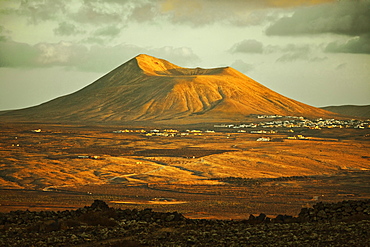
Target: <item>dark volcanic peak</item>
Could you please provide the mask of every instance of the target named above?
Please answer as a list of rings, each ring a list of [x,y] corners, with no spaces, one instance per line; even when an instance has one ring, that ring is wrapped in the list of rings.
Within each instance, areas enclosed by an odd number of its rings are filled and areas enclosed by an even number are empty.
[[[234,69],[229,67],[210,69],[194,68],[190,69],[177,66],[165,60],[146,55],[139,55],[123,64],[88,86],[74,93],[53,100],[38,106],[10,112],[3,115],[18,120],[71,121],[113,122],[136,121],[165,121],[177,123],[186,123],[240,121],[250,114],[268,114],[291,115],[311,117],[331,117],[335,114],[324,110],[309,106],[283,96],[267,88]]]

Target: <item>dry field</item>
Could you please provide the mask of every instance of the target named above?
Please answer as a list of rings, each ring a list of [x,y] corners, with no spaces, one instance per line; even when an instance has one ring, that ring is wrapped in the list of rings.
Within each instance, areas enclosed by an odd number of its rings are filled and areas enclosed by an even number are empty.
[[[189,217],[196,218],[246,218],[250,213],[255,214],[262,212],[270,215],[285,214],[296,215],[302,207],[310,206],[318,201],[335,201],[370,198],[370,144],[369,129],[296,130],[296,134],[308,136],[311,140],[286,140],[279,142],[256,142],[260,134],[238,133],[227,129],[222,132],[217,129],[215,133],[190,134],[185,136],[168,137],[160,136],[146,136],[142,133],[112,133],[118,129],[134,129],[133,127],[65,125],[28,123],[29,124],[1,124],[0,128],[0,213],[18,209],[49,210],[57,210],[77,208],[91,203],[95,199],[104,200],[112,206],[134,208],[152,208],[159,211],[178,211]],[[275,139],[285,138],[291,134],[286,133],[268,134]],[[204,130],[213,128],[209,126],[192,126],[191,128]],[[40,133],[30,131],[41,128]],[[145,127],[147,131],[154,128]]]

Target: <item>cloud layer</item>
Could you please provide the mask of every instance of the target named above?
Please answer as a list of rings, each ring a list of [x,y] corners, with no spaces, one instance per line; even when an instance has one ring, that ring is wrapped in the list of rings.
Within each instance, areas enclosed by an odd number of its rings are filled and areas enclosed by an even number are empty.
[[[370,35],[361,35],[361,36],[350,39],[346,42],[332,42],[328,44],[325,50],[328,52],[339,53],[357,53],[370,54]]]
[[[117,24],[123,26],[129,21],[146,22],[150,22],[164,20],[178,24],[203,25],[212,24],[216,22],[222,22],[252,24],[256,24],[256,18],[262,22],[263,18],[257,16],[262,13],[255,15],[252,11],[273,8],[288,8],[300,6],[308,6],[320,4],[328,2],[335,2],[335,0],[297,0],[293,1],[279,0],[250,0],[246,1],[234,0],[189,0],[185,1],[179,0],[124,0],[126,1],[112,0],[103,1],[101,0],[73,0],[69,1],[59,0],[34,0],[30,1],[20,1],[19,8],[9,8],[13,13],[27,17],[28,21],[33,24],[37,24],[43,21],[55,20],[53,21],[68,20],[75,23],[90,25]],[[71,28],[70,23],[64,23],[61,28]]]
[[[327,57],[320,57],[316,54],[323,50],[321,46],[306,44],[295,44],[291,43],[284,45],[265,45],[261,42],[257,40],[251,39],[247,39],[233,45],[228,51],[233,54],[237,53],[242,54],[259,54],[272,55],[279,54],[279,57],[274,61],[279,62],[291,62],[299,60],[303,60],[311,62],[325,60]],[[340,49],[341,47],[334,46],[330,49]],[[242,64],[239,60],[239,62],[235,64],[238,66]],[[332,52],[336,52],[336,50]]]
[[[245,53],[262,53],[263,51],[263,44],[260,42],[256,40],[252,39],[247,39],[249,40],[244,40],[234,45],[233,46],[230,50],[233,53],[238,53],[236,52]]]
[[[7,17],[25,18],[31,28],[46,23],[54,27],[50,30],[61,40],[55,43],[44,41],[33,45],[14,41],[10,38],[11,33],[5,27],[0,27],[1,67],[35,67],[68,66],[79,69],[103,71],[122,62],[122,57],[131,57],[139,53],[151,53],[181,64],[186,64],[199,60],[198,56],[187,46],[174,47],[166,44],[156,48],[127,44],[116,39],[124,37],[126,28],[132,23],[150,25],[161,25],[166,22],[179,27],[186,25],[196,27],[215,24],[239,26],[261,25],[272,22],[265,32],[269,35],[282,36],[333,33],[349,36],[346,42],[330,42],[324,50],[328,52],[363,53],[369,53],[370,21],[369,0],[350,1],[318,0],[298,0],[294,1],[278,0],[252,0],[248,1],[232,0],[227,1],[219,0],[190,0],[186,1],[178,0],[73,0],[69,1],[59,0],[33,0],[14,2],[6,1],[0,16]],[[233,54],[249,53],[254,54],[264,54],[274,52],[281,52],[285,53],[276,61],[281,62],[292,61],[299,59],[313,60],[309,53],[311,48],[307,46],[300,46],[292,44],[290,48],[266,46],[262,42],[255,39],[245,39],[233,45],[229,51]],[[281,14],[278,10],[293,12],[293,16],[278,18]]]
[[[181,65],[185,65],[200,59],[194,54],[191,48],[185,47],[174,47],[168,46],[157,48],[149,48],[130,45],[103,46],[99,45],[94,45],[89,48],[86,46],[69,42],[49,43],[39,43],[35,45],[31,45],[15,42],[10,40],[0,42],[1,57],[0,62],[0,67],[17,67],[34,68],[58,66],[64,66],[80,70],[102,72],[106,72],[119,65],[123,62],[122,58],[128,58],[133,57],[141,53],[145,53],[160,57]]]
[[[325,34],[329,33],[343,35],[350,37],[350,39],[345,43],[333,42],[329,44],[326,50],[332,52],[357,53],[364,53],[369,54],[370,50],[369,46],[370,40],[370,0],[347,1],[346,0],[338,2],[297,9],[291,17],[283,17],[268,27],[266,31],[266,35],[291,36],[304,35]]]
[[[352,36],[357,35],[370,34],[370,0],[360,0],[358,1],[340,1],[336,3],[319,5],[297,9],[291,17],[283,17],[269,27],[265,32],[269,35],[293,35],[312,34],[331,33],[348,35]]]

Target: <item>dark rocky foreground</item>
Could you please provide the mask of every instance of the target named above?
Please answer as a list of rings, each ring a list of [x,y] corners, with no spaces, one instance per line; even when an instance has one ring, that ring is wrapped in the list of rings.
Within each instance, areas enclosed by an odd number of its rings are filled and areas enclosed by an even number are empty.
[[[51,211],[32,212],[28,211],[16,211],[0,214],[0,246],[370,246],[370,200],[352,201],[345,201],[337,203],[318,203],[312,208],[302,209],[298,217],[280,215],[271,219],[262,214],[256,216],[250,215],[249,219],[240,221],[188,219],[176,212],[170,212],[166,213],[154,212],[150,209],[141,210],[119,209],[109,208],[105,202],[97,200],[91,206],[72,211],[55,212]]]

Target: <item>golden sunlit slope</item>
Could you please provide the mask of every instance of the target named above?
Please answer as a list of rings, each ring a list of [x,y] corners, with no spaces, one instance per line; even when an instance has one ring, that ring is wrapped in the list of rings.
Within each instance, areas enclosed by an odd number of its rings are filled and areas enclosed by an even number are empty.
[[[88,121],[101,122],[144,121],[178,121],[175,123],[188,122],[213,122],[233,120],[241,120],[250,114],[266,114],[295,115],[311,117],[325,117],[335,115],[333,113],[301,103],[283,96],[263,86],[250,78],[230,67],[207,69],[196,68],[190,69],[177,66],[167,61],[146,55],[138,55],[88,86],[72,94],[61,97],[35,107],[9,112],[5,116],[26,120],[63,121]]]

